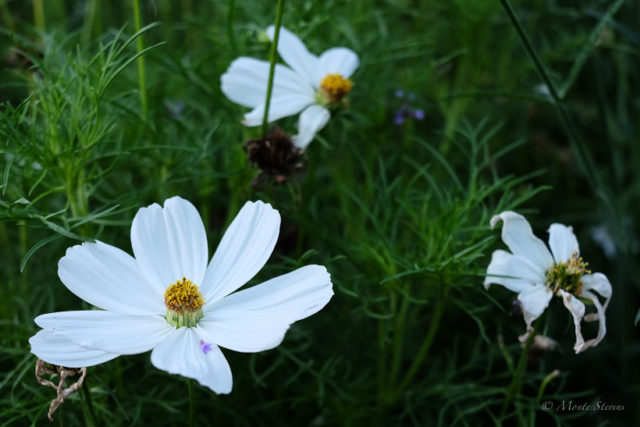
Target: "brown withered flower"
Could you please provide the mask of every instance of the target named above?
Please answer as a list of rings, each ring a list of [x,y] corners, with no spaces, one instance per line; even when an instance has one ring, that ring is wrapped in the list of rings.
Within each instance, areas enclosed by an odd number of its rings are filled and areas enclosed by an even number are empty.
[[[270,130],[266,137],[251,139],[245,142],[244,149],[247,154],[250,165],[260,168],[260,173],[254,180],[252,184],[255,187],[259,186],[266,181],[270,179],[278,183],[282,183],[293,173],[303,169],[303,164],[302,160],[304,153],[302,149],[296,147],[293,143],[289,135],[284,132],[278,127],[274,126]]]
[[[57,397],[51,401],[48,413],[48,419],[53,422],[53,413],[64,403],[65,399],[78,390],[82,385],[85,379],[87,372],[87,368],[69,368],[50,364],[38,358],[35,368],[35,375],[38,382],[42,385],[54,388],[57,392]],[[76,376],[80,375],[79,379],[68,387],[65,388],[65,382],[67,378]],[[44,377],[48,375],[57,375],[59,378],[58,385]]]

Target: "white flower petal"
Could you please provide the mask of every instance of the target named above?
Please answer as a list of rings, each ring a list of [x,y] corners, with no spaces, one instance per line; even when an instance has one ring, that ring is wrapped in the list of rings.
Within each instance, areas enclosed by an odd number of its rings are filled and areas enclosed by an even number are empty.
[[[202,385],[208,387],[216,393],[223,394],[229,393],[232,388],[232,374],[228,362],[217,345],[213,344],[205,350],[199,341],[204,338],[198,335],[196,328],[178,328],[169,337],[152,350],[151,361],[156,368],[172,373],[195,379]]]
[[[80,298],[97,307],[119,313],[136,315],[145,314],[158,314],[163,313],[165,309],[161,291],[150,284],[143,275],[135,259],[118,248],[99,242],[93,243],[85,243],[68,248],[64,257],[60,259],[58,266],[58,274],[61,280],[68,289]]]
[[[133,220],[131,231],[131,242],[136,259],[145,277],[158,289],[163,293],[167,287],[184,277],[190,280],[197,285],[201,285],[207,267],[208,251],[206,235],[203,223],[195,207],[189,202],[179,197],[174,197],[166,200],[163,208],[156,204],[139,210]]]
[[[324,75],[331,73],[337,73],[345,78],[349,78],[357,68],[359,65],[359,57],[351,50],[344,47],[336,47],[327,50],[319,57]]]
[[[493,252],[491,261],[487,269],[486,277],[484,283],[485,288],[488,289],[490,284],[499,284],[514,292],[520,292],[534,284],[538,284],[543,285],[545,281],[545,274],[539,267],[533,264],[526,259],[512,254],[502,250],[497,250]],[[508,277],[496,277],[498,276],[510,276]]]
[[[590,347],[595,346],[600,343],[606,334],[606,322],[605,313],[604,309],[596,295],[588,291],[582,290],[581,296],[586,298],[592,301],[595,305],[598,318],[599,322],[599,329],[596,338],[592,339],[586,341],[582,350],[583,351]]]
[[[535,285],[524,289],[518,296],[518,299],[521,303],[524,318],[528,329],[531,328],[532,322],[538,318],[544,311],[548,305],[553,293],[547,289],[544,285]]]
[[[265,105],[268,82],[270,63],[252,58],[240,57],[232,62],[228,69],[221,77],[221,90],[231,101],[250,108],[254,108]],[[296,95],[314,102],[314,88],[290,68],[277,63],[274,73],[274,81],[272,91],[272,99]]]
[[[608,279],[604,274],[600,273],[596,273],[592,274],[586,274],[582,276],[581,280],[583,284],[582,292],[591,290],[595,291],[599,294],[606,299],[604,306],[604,309],[606,309],[609,303],[610,299],[612,295],[612,287]]]
[[[315,88],[319,88],[319,82],[323,78],[319,58],[309,52],[303,42],[294,34],[281,25],[277,49],[282,59],[308,83]],[[273,40],[275,29],[274,25],[267,28],[267,34],[271,40]]]
[[[309,316],[317,312],[326,305],[333,295],[332,285],[330,276],[325,267],[314,265],[309,265],[263,283],[227,296],[221,300],[205,308],[205,315],[199,324],[212,341],[223,347],[237,351],[248,352],[262,351],[277,346],[282,340],[286,331],[291,323]]]
[[[574,347],[575,352],[578,353],[582,351],[585,345],[583,337],[581,333],[581,322],[585,313],[585,305],[576,297],[570,293],[563,290],[558,290],[562,297],[563,303],[568,310],[569,310],[573,317],[575,329],[576,341]]]
[[[259,201],[246,203],[226,231],[207,269],[206,276],[201,288],[206,304],[211,304],[239,288],[253,278],[264,265],[270,256],[274,248],[278,237],[280,225],[280,216],[277,210],[273,209],[270,204]]]
[[[326,125],[330,117],[330,112],[324,107],[317,105],[311,105],[303,111],[299,118],[298,127],[298,134],[294,135],[292,139],[296,147],[303,149],[314,139],[316,133]]]
[[[87,367],[97,365],[118,357],[118,354],[110,353],[77,345],[67,338],[50,330],[42,330],[29,339],[32,353],[42,360],[51,364],[73,368]]]
[[[504,224],[502,228],[502,239],[514,255],[520,256],[530,261],[544,271],[547,271],[553,264],[553,259],[550,252],[546,247],[543,241],[536,237],[533,233],[528,221],[521,215],[511,211],[506,211],[494,216],[491,220],[492,229],[498,221],[502,220]]]
[[[134,316],[124,315],[107,311],[86,310],[84,311],[71,311],[52,313],[39,316],[35,319],[35,323],[46,330],[50,330],[69,339],[79,346],[95,349],[116,354],[134,354],[149,351],[166,337],[174,328],[166,322],[164,318],[158,315],[146,316]]]
[[[571,227],[566,226],[562,224],[554,223],[548,228],[549,236],[549,245],[556,263],[567,262],[571,256],[579,252],[579,247],[577,239]]]
[[[272,122],[281,118],[297,114],[310,104],[314,102],[313,96],[309,97],[304,95],[296,94],[283,94],[285,95],[272,96],[269,109],[268,122]],[[264,113],[264,102],[245,115],[242,123],[249,127],[258,126],[262,124]]]
[[[272,349],[281,343],[290,324],[284,316],[277,317],[269,313],[246,311],[234,311],[230,310],[218,311],[213,310],[198,323],[198,333],[208,341],[228,349],[240,352],[257,352]]]

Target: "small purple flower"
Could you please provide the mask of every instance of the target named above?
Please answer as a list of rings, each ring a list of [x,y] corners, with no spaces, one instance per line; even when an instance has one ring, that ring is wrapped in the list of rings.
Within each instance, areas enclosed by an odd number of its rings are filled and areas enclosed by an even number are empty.
[[[404,99],[402,106],[395,112],[393,121],[395,125],[402,125],[405,121],[409,119],[422,120],[425,118],[425,112],[421,109],[413,109],[411,105],[412,101],[415,101],[417,98],[416,94],[412,92],[405,92],[399,89],[397,89],[393,92],[396,97]]]
[[[404,116],[404,112],[401,108],[401,110],[397,110],[394,116],[394,124],[399,125],[401,125],[405,120]]]
[[[211,343],[207,343],[203,340],[201,338],[200,342],[200,346],[202,351],[205,355],[210,351],[212,350],[212,345]]]

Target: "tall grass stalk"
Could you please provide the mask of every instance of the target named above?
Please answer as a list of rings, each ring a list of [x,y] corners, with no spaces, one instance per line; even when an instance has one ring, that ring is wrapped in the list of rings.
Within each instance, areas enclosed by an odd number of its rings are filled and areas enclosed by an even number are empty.
[[[139,55],[137,59],[138,73],[138,84],[142,115],[146,120],[148,113],[148,106],[146,84],[145,62],[143,53],[144,49],[144,42],[141,35],[136,40],[136,50]],[[142,28],[142,22],[140,4],[141,0],[133,0],[134,10],[134,19],[136,32],[139,32]]]

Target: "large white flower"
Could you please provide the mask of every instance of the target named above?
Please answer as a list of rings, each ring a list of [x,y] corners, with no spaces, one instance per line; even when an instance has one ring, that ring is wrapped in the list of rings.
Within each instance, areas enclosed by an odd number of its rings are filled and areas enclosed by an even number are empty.
[[[293,137],[294,145],[303,149],[312,141],[316,133],[325,126],[331,116],[328,107],[342,100],[353,87],[349,78],[359,65],[358,56],[352,51],[344,47],[336,47],[327,50],[318,57],[309,52],[301,40],[285,28],[281,27],[277,49],[279,54],[289,66],[276,65],[268,118],[269,122],[301,112],[298,124],[298,134]],[[248,126],[257,126],[262,123],[264,112],[270,64],[268,62],[246,57],[240,57],[232,62],[229,68],[221,77],[222,92],[233,102],[254,109],[245,115],[243,123]],[[275,28],[272,26],[267,29],[268,36],[273,39]]]
[[[218,346],[241,352],[254,352],[275,348],[282,340],[290,324],[314,314],[327,304],[333,294],[330,276],[323,266],[309,265],[255,286],[233,293],[258,273],[272,253],[279,233],[280,217],[277,211],[263,202],[247,202],[227,230],[210,262],[204,225],[195,207],[184,199],[174,197],[165,201],[164,207],[154,204],[137,212],[130,230],[134,257],[119,249],[101,242],[87,243],[69,248],[59,263],[58,275],[70,292],[102,310],[57,312],[39,316],[34,321],[43,329],[30,339],[32,353],[48,363],[70,367],[92,366],[122,355],[151,351],[151,362],[157,368],[197,380],[217,393],[230,393],[232,386],[232,371]]]
[[[512,253],[501,250],[496,250],[487,269],[487,276],[483,284],[488,290],[490,283],[499,284],[518,294],[527,328],[531,332],[531,323],[541,315],[554,295],[561,298],[566,308],[571,312],[574,321],[576,338],[574,350],[578,353],[598,344],[606,335],[605,311],[612,294],[612,288],[606,276],[600,273],[591,274],[586,264],[579,255],[579,246],[571,227],[560,224],[552,224],[549,229],[549,251],[543,241],[534,235],[528,222],[523,216],[511,211],[506,211],[493,217],[491,221],[492,229],[500,220],[504,222],[502,230],[502,239]],[[599,320],[599,330],[596,337],[585,342],[581,332],[581,320],[589,321]],[[589,301],[595,306],[596,312],[585,316],[585,305],[582,300]],[[594,291],[606,299],[603,306]]]

